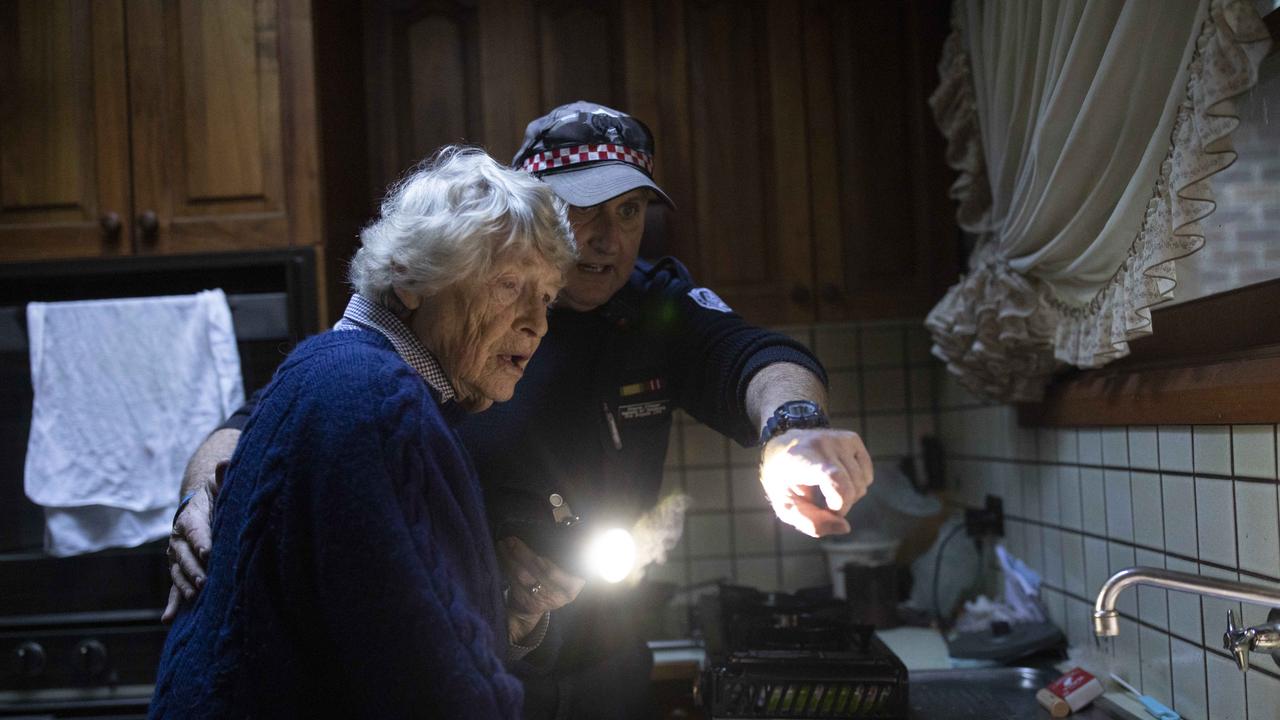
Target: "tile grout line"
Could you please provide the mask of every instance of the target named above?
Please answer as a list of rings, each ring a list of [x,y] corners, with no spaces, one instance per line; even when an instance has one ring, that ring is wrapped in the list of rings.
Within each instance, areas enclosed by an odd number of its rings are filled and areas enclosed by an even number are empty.
[[[1134,501],[1133,478],[1133,473],[1129,470],[1124,471],[1129,490],[1130,510],[1130,538],[1129,542],[1133,543],[1136,547],[1137,538],[1136,527],[1136,505]],[[1125,460],[1126,465],[1131,464],[1131,452],[1128,437],[1128,427],[1126,426],[1124,430],[1126,447]],[[1136,550],[1130,547],[1134,554],[1134,563],[1136,566]]]
[[[1196,515],[1196,555],[1197,563],[1196,567],[1197,575],[1201,574],[1202,565],[1199,561],[1200,557],[1198,518],[1198,489],[1193,475],[1193,505]],[[1200,646],[1207,648],[1206,639],[1206,630],[1204,620],[1204,595],[1198,595],[1199,613],[1198,623],[1200,627]],[[1205,663],[1206,713],[1208,713],[1209,701],[1208,661],[1206,656]],[[1195,471],[1194,434],[1194,428],[1192,434],[1192,470]],[[1234,464],[1231,469],[1234,471]],[[1163,477],[1161,481],[1163,487]]]
[[[1104,536],[1092,532],[1073,529],[1059,524],[1050,523],[1028,517],[1006,513],[1007,519],[1021,522],[1030,525],[1036,525],[1047,529],[1077,534],[1084,538],[1106,541],[1134,549],[1163,555],[1193,564],[1202,564],[1226,572],[1236,572],[1251,579],[1280,584],[1280,576],[1272,576],[1200,559],[1127,540],[1119,537]],[[980,507],[948,500],[945,504],[956,505],[963,508],[980,509]]]
[[[1236,498],[1236,483],[1232,482],[1231,488],[1232,492],[1233,533],[1235,542],[1235,563],[1238,569],[1242,567],[1239,538],[1240,531],[1238,506]],[[1244,689],[1244,697],[1245,717],[1249,717],[1248,684],[1247,677],[1243,683]],[[1231,467],[1233,475],[1235,471],[1234,456],[1234,442],[1232,438],[1231,443],[1232,454]],[[1241,627],[1245,627],[1243,603],[1240,605],[1241,613],[1240,621]],[[1237,581],[1240,577],[1239,572],[1236,573]]]
[[[1079,463],[1074,466],[1081,469],[1094,469],[1106,471],[1125,471],[1167,475],[1175,477],[1190,477],[1210,480],[1250,482],[1259,484],[1280,485],[1280,480],[1253,476],[1239,476],[1216,473],[1200,473],[1151,467],[1115,466],[1116,465]],[[986,462],[1040,466],[1072,466],[1074,464],[1057,461],[1031,460],[1016,458],[952,453],[945,456],[953,460],[976,462]]]

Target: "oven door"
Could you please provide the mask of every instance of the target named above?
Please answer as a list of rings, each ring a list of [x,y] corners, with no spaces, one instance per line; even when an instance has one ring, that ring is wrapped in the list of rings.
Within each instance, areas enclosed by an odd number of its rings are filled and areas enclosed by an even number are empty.
[[[52,558],[39,553],[5,553],[0,562],[0,621],[0,716],[20,714],[50,717],[145,717],[157,663],[168,629],[158,621],[168,590],[163,543],[152,543],[141,547],[68,558]]]
[[[66,558],[53,557],[43,552],[44,514],[25,496],[23,471],[33,403],[25,322],[27,302],[180,294],[216,287],[224,289],[231,309],[246,391],[263,387],[292,346],[318,329],[315,255],[310,249],[194,256],[156,256],[0,265],[0,716],[53,717],[145,717],[167,629],[159,620],[170,587],[164,541]]]

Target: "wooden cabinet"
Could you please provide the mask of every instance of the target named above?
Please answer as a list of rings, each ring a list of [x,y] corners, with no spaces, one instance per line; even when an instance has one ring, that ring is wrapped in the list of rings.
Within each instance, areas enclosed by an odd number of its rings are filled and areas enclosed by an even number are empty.
[[[0,3],[0,149],[0,259],[91,256],[129,252],[130,203],[124,9],[121,1],[84,2],[26,0]]]
[[[818,319],[856,319],[924,316],[958,275],[959,233],[947,189],[956,176],[944,162],[945,144],[926,101],[938,84],[936,68],[949,27],[947,3],[928,0],[885,2],[878,0],[811,0],[802,7],[801,42],[805,52],[804,107],[807,128],[812,228],[814,248],[813,293]]]
[[[0,260],[31,260],[108,255],[252,250],[320,242],[320,209],[310,7],[308,0],[19,0],[0,4],[0,208]]]
[[[657,139],[656,176],[680,207],[651,225],[664,235],[661,250],[677,256],[739,312],[760,323],[782,323],[921,316],[957,275],[955,215],[946,191],[952,177],[943,160],[943,144],[925,101],[937,83],[936,66],[949,24],[946,0],[627,0],[365,0],[365,46],[372,199],[399,174],[444,142],[482,143],[500,160],[509,161],[529,120],[562,103],[585,98],[623,109],[648,122]]]
[[[957,233],[947,189],[953,175],[943,160],[943,143],[926,103],[937,82],[936,66],[948,26],[948,3],[934,0],[819,0],[743,3],[726,0],[665,0],[660,35],[669,40],[658,60],[664,130],[668,139],[661,158],[682,211],[673,220],[671,250],[746,317],[768,324],[922,316],[955,278]]]
[[[697,279],[716,290],[737,311],[757,322],[792,323],[814,320],[810,299],[813,255],[806,148],[802,52],[796,7],[793,2],[743,3],[729,1],[665,0],[658,34],[666,39],[665,50],[657,59],[656,70],[663,90],[658,99],[666,143],[659,138],[659,160],[668,190],[680,207],[670,220],[669,250],[688,264]]]
[[[390,182],[442,144],[464,142],[483,144],[499,161],[509,162],[521,143],[527,123],[555,106],[584,98],[627,110],[653,125],[657,79],[652,70],[654,51],[653,10],[650,0],[517,0],[364,0],[365,87],[373,196],[379,196]]]

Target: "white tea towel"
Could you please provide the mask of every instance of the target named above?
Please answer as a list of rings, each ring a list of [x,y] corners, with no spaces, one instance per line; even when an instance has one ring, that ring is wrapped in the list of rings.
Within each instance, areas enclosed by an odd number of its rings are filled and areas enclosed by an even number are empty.
[[[230,311],[221,289],[184,296],[28,304],[27,312],[34,408],[25,466],[25,491],[30,499],[46,508],[46,551],[59,556],[112,547],[133,546],[163,536],[169,528],[165,513],[175,510],[184,463],[206,435],[243,402],[243,388]]]

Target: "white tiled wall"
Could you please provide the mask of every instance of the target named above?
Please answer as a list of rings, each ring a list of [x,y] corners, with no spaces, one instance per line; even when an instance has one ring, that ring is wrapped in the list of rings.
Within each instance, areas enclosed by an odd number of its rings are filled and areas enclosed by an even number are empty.
[[[937,432],[946,447],[951,495],[961,503],[980,506],[988,493],[1003,497],[1008,519],[1006,545],[1044,574],[1049,613],[1076,644],[1093,643],[1089,618],[1094,597],[1104,579],[1120,568],[1141,564],[1280,587],[1280,494],[1277,479],[1277,426],[1167,426],[1049,429],[1020,428],[1014,407],[980,403],[947,377],[928,353],[928,338],[917,322],[792,327],[782,329],[814,349],[830,372],[833,424],[861,432],[877,462],[892,460],[917,450],[919,437]],[[827,582],[826,563],[817,542],[777,523],[759,490],[755,450],[742,449],[685,415],[677,418],[667,461],[664,492],[684,491],[694,497],[684,537],[666,565],[652,567],[649,575],[685,586],[720,578],[765,589],[794,589]],[[1188,720],[1280,720],[1280,670],[1261,657],[1245,679],[1220,646],[1228,607],[1250,624],[1264,622],[1267,609],[1140,587],[1120,598],[1121,631],[1108,650],[1129,679],[1173,706]]]
[[[684,492],[693,498],[683,537],[667,564],[650,568],[648,576],[686,586],[720,578],[766,590],[789,590],[829,583],[828,568],[818,542],[778,522],[766,501],[758,479],[758,450],[741,448],[685,414],[677,413],[666,465],[663,493]],[[928,337],[918,321],[788,327],[779,329],[813,349],[828,370],[830,381],[829,411],[834,426],[860,432],[877,462],[895,462],[918,445],[914,439],[936,432],[936,362],[930,357]]]
[[[1093,642],[1089,621],[1095,593],[1111,572],[1138,564],[1280,587],[1280,496],[1277,484],[1277,428],[1273,425],[1029,429],[1018,426],[1013,408],[980,403],[946,378],[940,381],[938,420],[955,497],[965,504],[980,507],[987,493],[1003,496],[1008,520],[1007,547],[1042,572],[1046,582],[1045,599],[1052,617],[1076,644]],[[1280,667],[1258,654],[1246,679],[1220,645],[1228,608],[1250,625],[1265,621],[1267,609],[1143,587],[1120,596],[1121,632],[1108,649],[1125,676],[1191,720],[1280,720]]]

